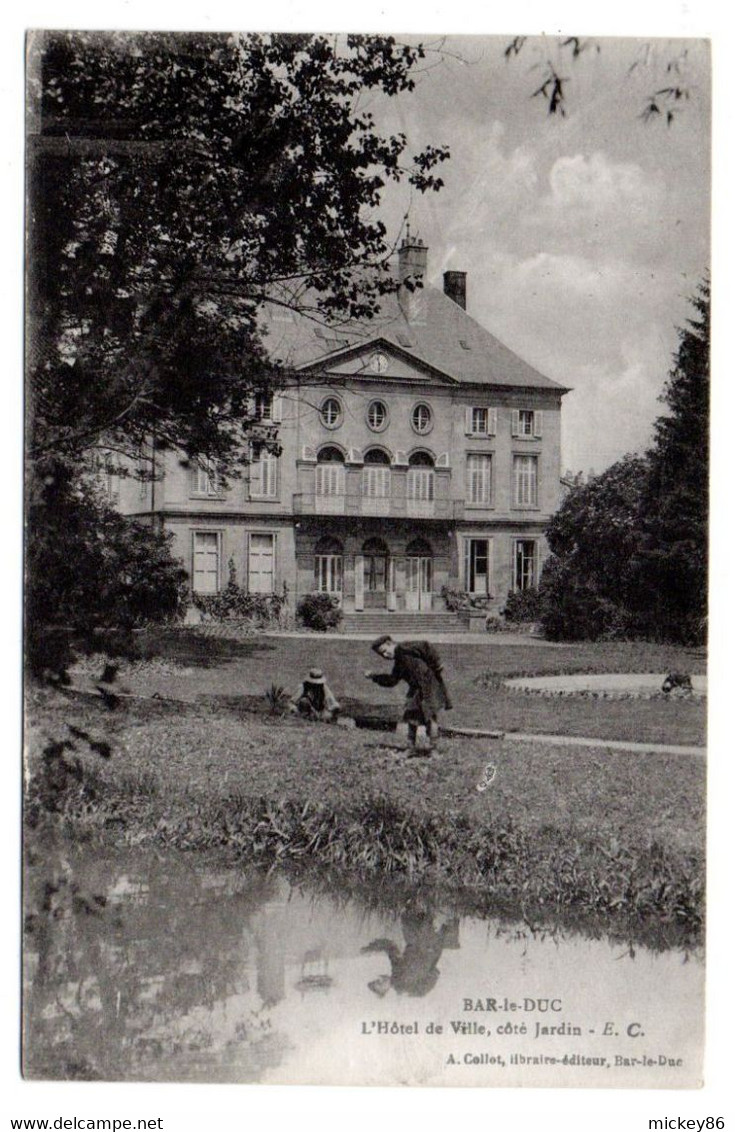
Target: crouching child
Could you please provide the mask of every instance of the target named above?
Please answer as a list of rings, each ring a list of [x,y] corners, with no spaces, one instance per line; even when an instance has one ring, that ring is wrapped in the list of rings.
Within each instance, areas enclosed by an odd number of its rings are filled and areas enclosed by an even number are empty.
[[[340,704],[332,692],[327,683],[324,675],[320,669],[314,668],[303,681],[298,691],[291,701],[290,710],[309,719],[330,722],[335,722],[339,716]]]

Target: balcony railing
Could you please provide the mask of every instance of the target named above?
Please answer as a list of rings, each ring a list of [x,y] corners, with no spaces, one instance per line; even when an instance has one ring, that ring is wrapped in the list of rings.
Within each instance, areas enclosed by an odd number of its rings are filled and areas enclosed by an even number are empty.
[[[375,516],[391,518],[432,519],[446,520],[462,517],[464,507],[462,503],[446,499],[426,501],[408,500],[401,498],[365,497],[357,495],[323,495],[312,492],[301,492],[293,495],[293,514],[325,514],[355,516]]]

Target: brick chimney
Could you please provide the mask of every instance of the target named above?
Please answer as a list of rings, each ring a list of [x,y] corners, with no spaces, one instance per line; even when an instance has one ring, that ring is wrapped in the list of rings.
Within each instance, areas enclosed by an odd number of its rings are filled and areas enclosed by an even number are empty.
[[[445,271],[443,275],[444,289],[444,293],[454,302],[464,310],[466,310],[466,283],[467,273],[460,271]]]
[[[411,234],[410,227],[407,226],[407,234],[403,239],[398,251],[398,273],[401,284],[409,277],[414,282],[425,277],[427,268],[428,248],[420,238]],[[413,290],[401,286],[398,293],[399,302],[406,318],[411,323],[425,323],[425,297],[423,289]]]
[[[425,275],[427,266],[428,248],[419,237],[411,235],[410,229],[407,225],[407,233],[400,245],[398,253],[399,265],[399,278],[402,283],[407,276],[421,277]]]

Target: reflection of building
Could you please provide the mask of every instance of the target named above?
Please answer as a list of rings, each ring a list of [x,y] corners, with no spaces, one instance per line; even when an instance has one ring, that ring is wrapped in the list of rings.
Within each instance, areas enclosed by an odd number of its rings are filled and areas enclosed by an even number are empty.
[[[443,292],[429,286],[387,297],[375,319],[328,328],[276,305],[269,309],[265,337],[273,356],[292,367],[293,377],[278,398],[254,407],[264,421],[277,425],[282,449],[279,458],[254,450],[248,478],[223,492],[213,471],[186,468],[171,456],[157,470],[163,476],[151,485],[123,479],[116,488],[123,511],[157,517],[175,536],[175,546],[187,566],[195,592],[215,592],[226,583],[231,559],[239,580],[252,594],[279,591],[285,582],[293,598],[317,590],[338,595],[346,612],[394,610],[412,613],[444,608],[440,590],[445,586],[487,599],[485,604],[501,606],[508,591],[535,585],[546,548],[543,531],[559,499],[561,387],[521,360],[467,314],[465,273],[445,272]],[[399,277],[410,280],[426,273],[427,249],[418,239],[406,239],[399,251]]]
[[[285,997],[285,958],[286,918],[283,906],[269,904],[253,918],[253,933],[255,945],[256,988],[264,1007],[273,1007]]]

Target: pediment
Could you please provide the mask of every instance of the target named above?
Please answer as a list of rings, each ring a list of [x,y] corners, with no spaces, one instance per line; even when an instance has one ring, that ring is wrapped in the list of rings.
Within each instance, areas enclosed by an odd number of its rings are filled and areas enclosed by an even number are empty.
[[[456,380],[409,351],[384,338],[377,338],[365,343],[353,344],[329,353],[301,367],[301,372],[327,375],[344,380],[349,377],[380,381],[390,380],[423,382],[432,381],[442,384],[456,384]]]

